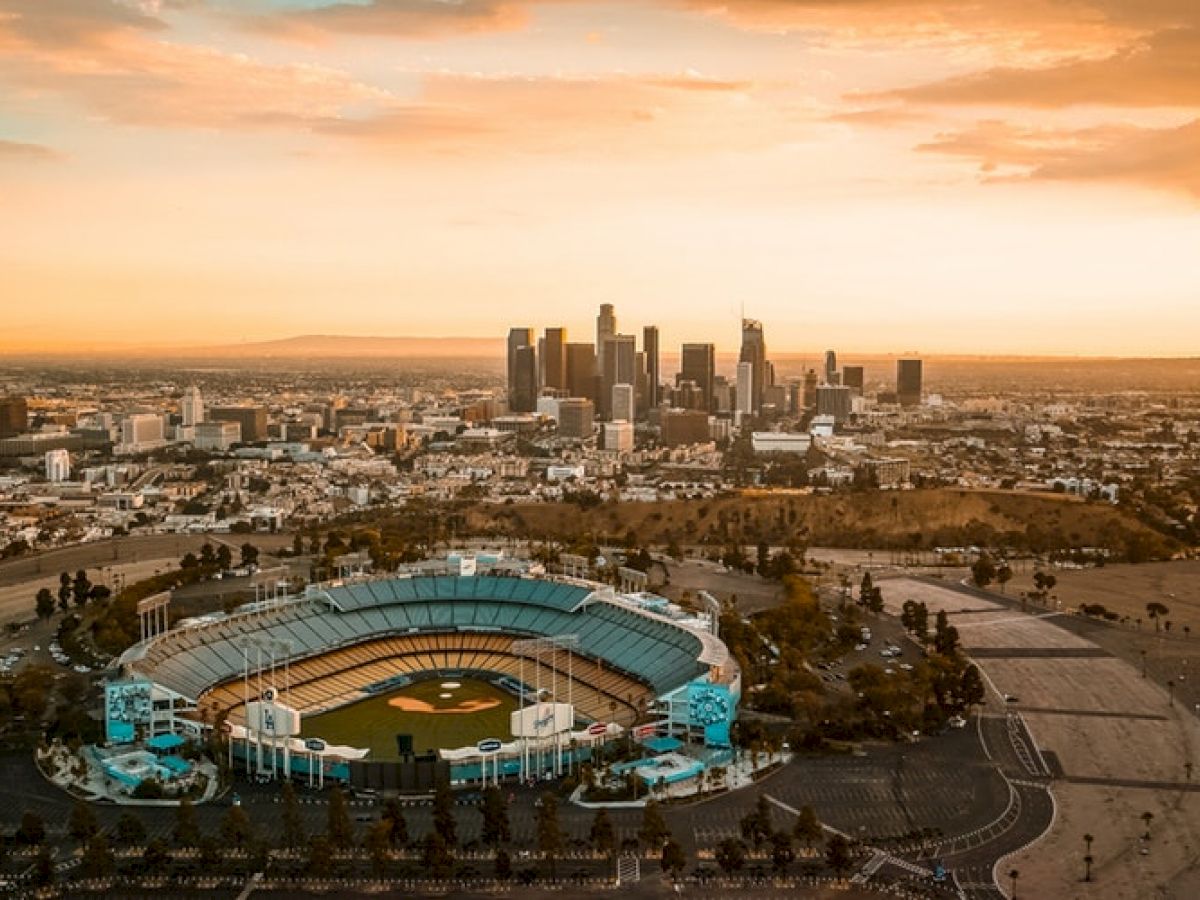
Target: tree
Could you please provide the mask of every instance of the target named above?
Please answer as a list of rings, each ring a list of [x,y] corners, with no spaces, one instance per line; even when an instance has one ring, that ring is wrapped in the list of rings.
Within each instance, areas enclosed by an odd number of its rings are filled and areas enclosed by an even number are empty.
[[[997,574],[995,565],[990,555],[985,552],[980,554],[971,567],[972,577],[975,584],[981,588],[985,588],[995,580]]]
[[[307,872],[314,877],[321,878],[327,877],[331,874],[333,866],[333,849],[326,835],[315,835],[309,843],[308,850]]]
[[[220,834],[222,842],[227,846],[241,848],[248,844],[253,836],[253,829],[250,821],[243,807],[239,806],[231,806],[223,818],[220,827]]]
[[[826,862],[839,878],[844,878],[849,871],[853,864],[853,858],[849,842],[843,835],[836,833],[829,840],[826,850]]]
[[[511,840],[510,828],[507,805],[503,795],[497,787],[493,786],[485,789],[483,793],[482,814],[483,818],[482,831],[482,839],[484,843],[494,848]]]
[[[176,812],[176,821],[174,829],[174,839],[180,846],[196,846],[200,838],[200,834],[196,819],[194,805],[190,798],[184,797],[181,801]]]
[[[122,812],[117,822],[115,834],[116,842],[124,846],[135,846],[143,844],[146,839],[146,829],[141,819],[130,811],[126,810]]]
[[[715,848],[715,859],[719,867],[728,875],[734,874],[744,866],[746,857],[746,849],[742,841],[735,838],[725,838]]]
[[[784,876],[795,859],[795,853],[793,848],[791,835],[785,831],[776,831],[771,836],[771,851],[772,865],[777,875]]]
[[[76,842],[85,843],[99,831],[99,825],[95,814],[90,805],[82,800],[76,800],[68,819],[68,833]]]
[[[347,805],[345,795],[340,787],[335,787],[331,795],[327,811],[327,836],[332,846],[341,849],[349,847],[353,844],[354,832]]]
[[[500,848],[496,850],[494,861],[494,875],[497,880],[506,881],[512,877],[512,868],[510,855],[506,850]]]
[[[58,604],[61,610],[65,612],[69,607],[70,600],[72,595],[72,580],[70,574],[64,571],[60,575],[60,585],[58,591]]]
[[[72,585],[72,592],[74,603],[78,606],[82,607],[87,603],[93,586],[88,577],[85,570],[81,568],[76,573]]]
[[[85,878],[103,878],[112,874],[115,868],[115,860],[106,838],[101,832],[95,832],[88,841],[81,860],[81,871]]]
[[[457,830],[456,821],[454,815],[453,796],[447,784],[442,783],[437,786],[434,796],[432,817],[434,829],[447,847],[452,848],[457,845]]]
[[[390,863],[389,852],[391,844],[390,833],[390,821],[382,818],[370,826],[367,834],[365,843],[371,862],[373,873],[378,877],[383,877],[386,873]]]
[[[180,559],[180,569],[187,570],[198,568],[200,564],[200,562],[195,553],[189,551]]]
[[[42,848],[35,858],[32,876],[33,884],[40,887],[48,887],[54,883],[56,876],[56,869],[54,859],[47,849]]]
[[[859,604],[866,605],[870,597],[874,587],[872,577],[870,572],[865,572],[860,583],[859,594]]]
[[[652,799],[648,801],[643,810],[642,822],[638,832],[638,840],[649,848],[660,847],[670,833],[658,802]]]
[[[793,830],[793,834],[796,840],[804,844],[806,850],[810,850],[814,844],[821,840],[823,833],[823,829],[812,805],[806,805],[800,808]]]
[[[541,796],[537,812],[536,832],[538,849],[548,863],[551,879],[555,879],[557,855],[562,851],[563,835],[558,821],[557,798],[551,792],[544,792]]]
[[[216,559],[218,567],[223,570],[227,570],[232,568],[232,552],[227,545],[221,543],[216,552]]]
[[[986,696],[984,684],[978,668],[973,664],[969,664],[964,668],[961,678],[959,693],[962,703],[967,706],[982,704]]]
[[[740,829],[742,837],[753,844],[756,849],[760,849],[763,843],[771,836],[772,828],[770,806],[765,794],[759,794],[755,807],[740,820]]]
[[[1160,631],[1160,619],[1169,613],[1169,608],[1160,602],[1154,601],[1147,603],[1145,608],[1150,619],[1154,621],[1156,631]]]
[[[589,834],[590,840],[594,849],[606,855],[610,855],[615,850],[615,831],[611,820],[606,810],[602,808],[597,811],[592,823]]]
[[[383,811],[380,818],[389,823],[389,839],[392,847],[407,845],[410,839],[407,822],[401,805],[398,799],[390,796],[385,802]]]
[[[22,816],[21,822],[14,836],[17,843],[23,845],[30,846],[42,844],[45,839],[46,833],[44,822],[40,816],[30,811],[25,811]]]
[[[259,558],[259,549],[252,544],[247,542],[241,545],[240,549],[241,561],[242,566],[256,565]]]
[[[53,616],[56,608],[56,604],[52,593],[49,588],[43,588],[37,591],[35,609],[38,619],[47,620]]]
[[[881,587],[873,587],[867,602],[867,606],[870,612],[874,614],[878,614],[882,612],[884,608],[884,599]]]
[[[306,840],[306,833],[299,804],[293,784],[289,781],[285,781],[282,790],[282,813],[283,839],[284,845],[290,848],[298,847],[304,844]]]
[[[663,846],[661,857],[661,867],[674,881],[678,878],[686,866],[687,862],[686,855],[681,845],[673,839],[669,839]]]
[[[213,568],[217,564],[216,555],[212,545],[206,542],[201,549],[200,562],[202,567],[209,569]]]
[[[436,878],[442,878],[448,875],[453,865],[453,856],[450,847],[440,833],[435,830],[427,835],[422,844],[422,865]]]
[[[1005,586],[1013,577],[1013,570],[1006,564],[1002,564],[997,570],[995,575],[997,583],[999,584],[1003,594],[1005,591]]]
[[[142,857],[143,865],[148,872],[154,874],[161,874],[167,869],[171,861],[171,856],[168,845],[161,839],[155,838],[147,844]]]

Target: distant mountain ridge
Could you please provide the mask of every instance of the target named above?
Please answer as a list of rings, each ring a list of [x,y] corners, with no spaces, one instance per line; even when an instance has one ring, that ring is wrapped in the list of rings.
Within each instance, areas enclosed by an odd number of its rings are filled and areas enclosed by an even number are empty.
[[[443,337],[370,337],[316,334],[273,340],[222,345],[185,351],[223,357],[277,357],[342,358],[365,357],[453,358],[495,357],[504,353],[504,341],[500,338]]]

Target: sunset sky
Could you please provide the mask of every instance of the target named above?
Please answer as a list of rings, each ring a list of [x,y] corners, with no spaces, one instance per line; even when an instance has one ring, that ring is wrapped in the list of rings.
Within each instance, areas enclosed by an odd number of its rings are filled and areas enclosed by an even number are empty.
[[[568,325],[575,339],[588,339],[599,302],[615,303],[623,331],[656,321],[669,347],[690,339],[736,345],[738,310],[765,321],[772,350],[834,346],[865,351],[1197,355],[1200,330],[1200,1],[1180,0],[630,0],[0,0],[0,350],[226,343],[308,334],[502,336],[509,325]]]

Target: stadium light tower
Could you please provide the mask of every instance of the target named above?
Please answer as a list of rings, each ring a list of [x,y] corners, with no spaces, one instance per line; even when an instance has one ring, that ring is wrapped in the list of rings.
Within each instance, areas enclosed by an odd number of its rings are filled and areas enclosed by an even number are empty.
[[[536,705],[541,705],[541,675],[543,667],[542,659],[547,653],[550,657],[551,681],[550,693],[554,702],[558,701],[558,676],[557,655],[560,650],[567,651],[567,705],[571,707],[571,714],[574,715],[573,694],[573,653],[569,652],[579,644],[579,636],[575,633],[515,641],[511,644],[512,652],[520,658],[521,704],[521,719],[523,732],[526,689],[524,665],[527,657],[533,658],[534,668]],[[529,765],[529,738],[523,734],[521,779],[527,778]],[[553,769],[555,775],[562,775],[560,738],[556,733]],[[537,745],[537,772],[542,772],[542,745],[539,737]]]

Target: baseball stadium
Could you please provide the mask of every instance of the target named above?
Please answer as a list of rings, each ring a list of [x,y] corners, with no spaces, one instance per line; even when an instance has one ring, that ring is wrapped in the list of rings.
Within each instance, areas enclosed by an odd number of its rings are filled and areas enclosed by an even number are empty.
[[[620,589],[573,574],[551,574],[524,562],[458,554],[385,576],[360,575],[308,586],[302,594],[249,604],[229,614],[208,616],[150,634],[122,656],[122,681],[110,685],[110,718],[125,710],[109,728],[126,740],[169,732],[196,735],[219,724],[229,736],[230,763],[258,776],[340,780],[393,786],[406,777],[380,775],[378,769],[436,761],[456,784],[503,778],[551,777],[629,731],[647,745],[691,752],[690,760],[726,760],[741,687],[737,666],[717,632],[715,601],[707,612],[688,611],[644,590],[644,576],[623,568]],[[154,702],[121,703],[122,691]],[[128,709],[148,710],[140,720],[130,723]]]

